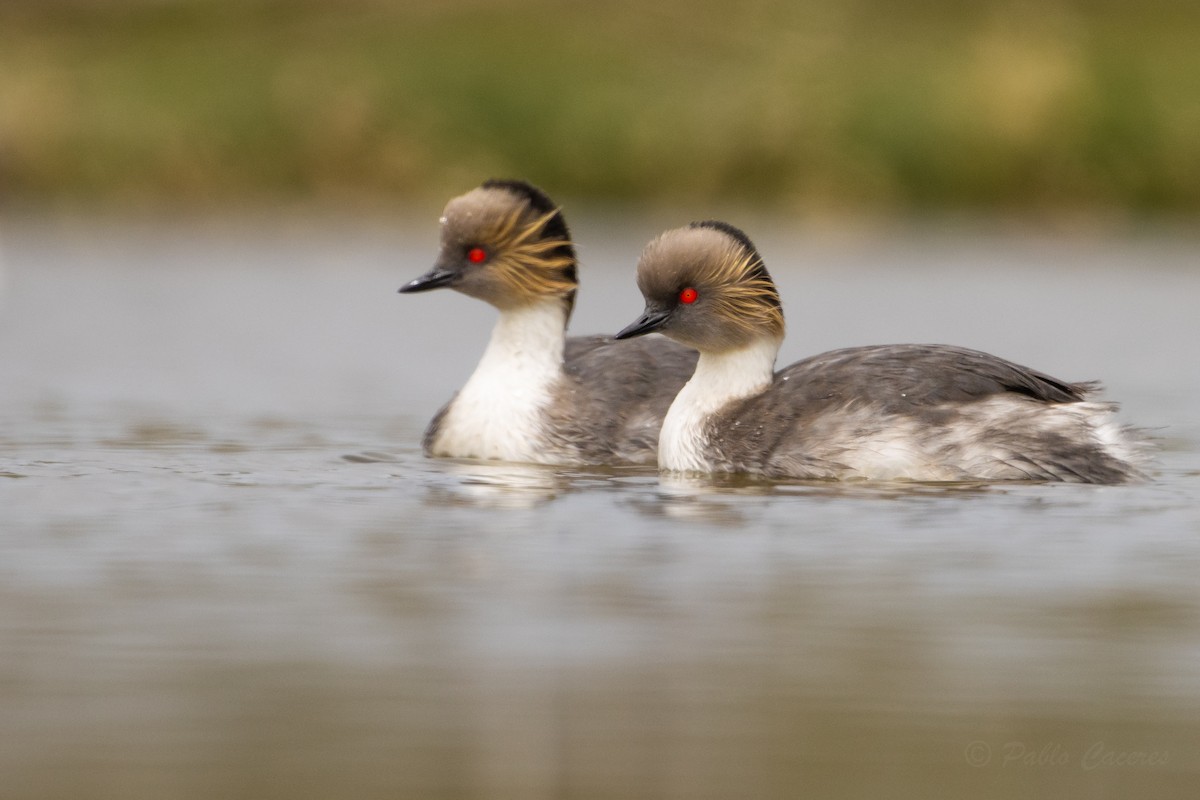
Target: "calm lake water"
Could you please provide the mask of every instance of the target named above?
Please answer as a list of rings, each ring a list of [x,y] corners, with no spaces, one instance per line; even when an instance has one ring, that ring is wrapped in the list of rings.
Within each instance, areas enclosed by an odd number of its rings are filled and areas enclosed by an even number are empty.
[[[749,228],[779,281],[791,330],[781,360],[851,344],[931,340],[981,348],[1072,380],[1102,378],[1128,421],[1157,429],[1162,451],[1154,482],[1138,486],[931,487],[759,484],[709,486],[663,481],[651,470],[566,470],[423,459],[417,445],[426,420],[474,368],[495,314],[458,294],[398,296],[395,289],[432,263],[436,214],[405,226],[291,222],[110,225],[7,219],[0,234],[0,738],[0,795],[6,798],[262,798],[1193,797],[1200,782],[1200,236],[1075,237],[915,232],[841,234]],[[575,333],[615,332],[641,312],[631,266],[646,239],[685,218],[624,223],[574,219],[584,262]]]

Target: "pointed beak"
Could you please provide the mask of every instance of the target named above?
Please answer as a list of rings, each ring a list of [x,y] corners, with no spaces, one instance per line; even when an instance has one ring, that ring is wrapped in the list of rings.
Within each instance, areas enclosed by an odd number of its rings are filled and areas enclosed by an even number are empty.
[[[670,316],[670,311],[654,310],[647,308],[639,319],[616,334],[614,338],[619,340],[636,337],[657,331],[665,325]]]
[[[399,289],[399,293],[415,293],[445,287],[451,284],[458,274],[436,265],[425,274],[407,283]]]

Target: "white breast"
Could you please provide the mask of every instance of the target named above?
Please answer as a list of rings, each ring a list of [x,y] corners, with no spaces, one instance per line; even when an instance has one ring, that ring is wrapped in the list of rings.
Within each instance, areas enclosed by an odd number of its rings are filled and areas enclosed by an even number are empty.
[[[432,455],[451,457],[540,462],[549,458],[544,451],[545,410],[551,399],[553,388],[562,375],[565,313],[561,304],[556,302],[502,311],[487,348],[476,369],[443,416],[430,448]]]

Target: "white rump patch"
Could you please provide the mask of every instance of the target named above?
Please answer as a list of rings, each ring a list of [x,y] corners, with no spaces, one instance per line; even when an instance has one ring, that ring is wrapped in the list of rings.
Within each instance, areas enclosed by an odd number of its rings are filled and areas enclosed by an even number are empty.
[[[1052,433],[1084,447],[1090,446],[1130,467],[1133,474],[1144,459],[1140,447],[1117,422],[1111,404],[1088,402],[1044,405],[1018,396],[1000,395],[977,402],[954,405],[957,413],[949,425],[930,428],[913,417],[877,417],[869,407],[837,412],[838,430],[825,430],[805,449],[844,464],[855,477],[880,480],[899,479],[926,481],[965,480],[1006,480],[1053,477],[1068,480],[1077,477],[1054,448]],[[839,438],[844,449],[840,454],[833,445]],[[821,453],[824,442],[829,442],[828,453]]]

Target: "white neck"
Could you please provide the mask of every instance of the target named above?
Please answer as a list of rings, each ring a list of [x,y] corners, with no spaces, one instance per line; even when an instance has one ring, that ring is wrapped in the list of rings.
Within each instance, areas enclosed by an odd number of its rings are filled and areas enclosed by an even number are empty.
[[[527,379],[532,375],[557,374],[561,371],[565,339],[566,310],[561,302],[547,301],[501,311],[486,349],[475,373],[498,366],[516,371]]]
[[[501,311],[487,347],[476,369],[452,402],[444,417],[432,446],[433,455],[498,459],[512,461],[538,461],[541,453],[542,413],[551,396],[553,386],[562,374],[567,308],[559,301],[548,301]]]
[[[780,344],[779,339],[763,338],[739,349],[717,353],[701,353],[693,376],[680,391],[665,416],[659,442],[659,466],[664,470],[706,472],[711,471],[705,453],[708,444],[703,431],[710,417],[730,402],[755,395],[766,389],[773,381],[774,365]]]

